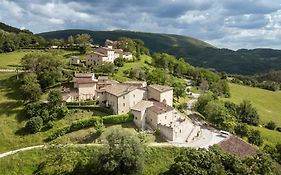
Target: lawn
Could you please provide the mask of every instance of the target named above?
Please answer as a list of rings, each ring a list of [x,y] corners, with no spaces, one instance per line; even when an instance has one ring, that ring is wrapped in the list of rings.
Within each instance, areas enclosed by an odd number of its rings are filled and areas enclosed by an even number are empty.
[[[1,168],[0,169],[0,174],[4,174],[15,175],[20,174],[31,175],[37,169],[38,165],[46,159],[48,155],[46,150],[38,149],[28,151],[19,153],[9,156],[0,159]],[[153,175],[162,173],[166,171],[170,168],[171,164],[174,163],[174,159],[181,149],[185,149],[186,148],[168,147],[145,147],[145,155],[144,168],[143,175]],[[100,147],[92,146],[87,147],[71,148],[65,148],[61,151],[68,153],[69,158],[68,160],[80,159],[87,160],[85,161],[92,159],[99,151]]]
[[[6,53],[0,53],[0,69],[16,69],[18,65],[19,67],[20,65],[21,58],[22,58],[27,54],[29,54],[33,52],[42,52],[44,51],[36,50],[19,50],[21,51],[17,51]],[[59,50],[55,50],[50,52],[55,52],[64,57],[64,60],[67,64],[68,62],[67,56],[68,57],[71,55],[77,55],[78,53],[79,52],[75,51]]]

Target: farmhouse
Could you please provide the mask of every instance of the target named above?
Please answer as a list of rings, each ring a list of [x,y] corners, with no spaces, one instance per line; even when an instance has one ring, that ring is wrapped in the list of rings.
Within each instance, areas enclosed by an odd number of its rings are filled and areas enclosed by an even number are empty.
[[[94,52],[91,53],[86,56],[86,66],[101,65],[105,62],[108,62],[113,63],[116,58],[123,58],[127,60],[130,60],[134,58],[130,52],[125,52],[121,49],[113,49],[113,45],[115,47],[117,41],[106,40],[105,45],[105,47],[100,47],[95,49]]]
[[[160,129],[160,133],[164,136],[169,140],[173,141],[180,140],[186,140],[188,135],[192,132],[194,126],[191,121],[186,118],[172,107],[173,89],[172,87],[156,85],[152,85],[146,86],[146,82],[138,81],[128,81],[122,84],[118,84],[107,86],[98,90],[97,91],[97,99],[102,107],[103,106],[110,107],[115,114],[122,114],[130,112],[134,115],[134,122],[139,129],[144,129],[149,128],[153,130]]]
[[[127,81],[123,83],[119,83],[116,81],[110,79],[106,76],[100,76],[96,79],[94,73],[76,73],[74,80],[74,88],[63,88],[63,98],[65,102],[91,100],[97,100],[100,106],[111,108],[114,114],[119,114],[132,113],[134,116],[134,122],[139,129],[149,129],[153,130],[160,129],[160,133],[168,139],[172,141],[183,140],[185,141],[192,131],[194,127],[191,121],[172,107],[173,103],[173,88],[168,86],[156,85],[149,85],[144,81]]]

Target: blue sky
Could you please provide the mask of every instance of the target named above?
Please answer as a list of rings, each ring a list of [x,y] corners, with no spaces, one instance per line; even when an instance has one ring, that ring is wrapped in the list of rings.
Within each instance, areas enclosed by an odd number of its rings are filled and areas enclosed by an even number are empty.
[[[78,1],[66,0],[0,0],[0,21],[16,27],[28,29],[35,33],[64,29],[114,30],[115,29],[121,29],[161,33],[169,33],[186,35],[203,40],[221,48],[239,49],[240,48],[259,48],[261,47],[281,49],[281,0],[174,0],[82,0]]]

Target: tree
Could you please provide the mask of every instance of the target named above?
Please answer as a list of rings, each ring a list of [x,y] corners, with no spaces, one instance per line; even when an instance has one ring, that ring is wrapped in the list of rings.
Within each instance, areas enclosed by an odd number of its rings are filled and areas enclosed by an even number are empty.
[[[31,133],[35,133],[40,131],[43,126],[43,119],[40,117],[34,117],[30,118],[27,122],[25,126],[29,132],[30,131]]]
[[[79,45],[79,50],[80,54],[85,54],[89,48],[89,46],[93,40],[92,39],[90,35],[88,34],[83,33],[85,34],[78,34],[76,35],[74,41],[75,39],[75,43]]]
[[[248,124],[257,126],[259,122],[259,116],[256,110],[249,101],[244,100],[239,106],[238,115],[239,113],[239,118],[241,122],[246,123]]]
[[[211,101],[215,99],[212,93],[209,93],[205,94],[199,97],[198,100],[195,105],[195,109],[200,113],[204,115],[205,106]]]
[[[114,61],[114,65],[118,67],[123,67],[124,63],[124,59],[119,57],[120,58],[116,58]]]
[[[178,100],[179,98],[180,97],[185,97],[186,95],[186,87],[184,82],[174,82],[173,85],[174,91],[174,95]]]
[[[73,46],[74,42],[74,37],[72,35],[68,37],[67,42],[71,47]]]
[[[22,84],[20,88],[22,92],[23,99],[27,101],[38,101],[40,97],[42,92],[41,89],[39,82],[38,84],[37,75],[34,73],[28,73],[24,75],[22,80]]]
[[[129,174],[133,175],[138,174],[142,174],[143,165],[144,157],[144,151],[142,146],[138,137],[134,135],[129,132],[126,132],[120,128],[118,128],[110,132],[106,137],[106,147],[99,159],[99,162],[97,167],[96,174],[105,174],[103,175],[112,174]]]
[[[30,71],[36,73],[37,77],[37,78],[42,89],[44,89],[54,84],[62,79],[62,69],[64,65],[61,58],[57,55],[52,54],[48,53],[32,53],[34,54],[29,54],[25,56],[21,59],[21,62],[25,69]]]
[[[60,90],[56,89],[50,91],[48,96],[48,100],[53,106],[58,104],[58,103],[62,101],[62,95]]]
[[[246,137],[248,134],[248,128],[247,124],[243,123],[238,124],[235,128],[235,133],[240,136],[242,137]]]
[[[259,146],[262,145],[263,141],[263,139],[260,133],[261,132],[257,130],[254,130],[250,131],[248,135],[248,139],[249,143]]]

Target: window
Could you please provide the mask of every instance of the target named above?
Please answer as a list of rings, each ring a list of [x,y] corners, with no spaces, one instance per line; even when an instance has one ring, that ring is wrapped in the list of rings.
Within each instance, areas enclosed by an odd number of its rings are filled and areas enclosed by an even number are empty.
[[[125,103],[123,103],[123,107],[125,107]]]
[[[133,96],[135,99],[135,94]]]
[[[123,96],[123,99],[125,99],[125,96]]]
[[[137,117],[135,117],[135,120],[137,120]]]
[[[167,119],[167,116],[165,116],[165,119]]]
[[[182,132],[180,128],[180,134]]]

